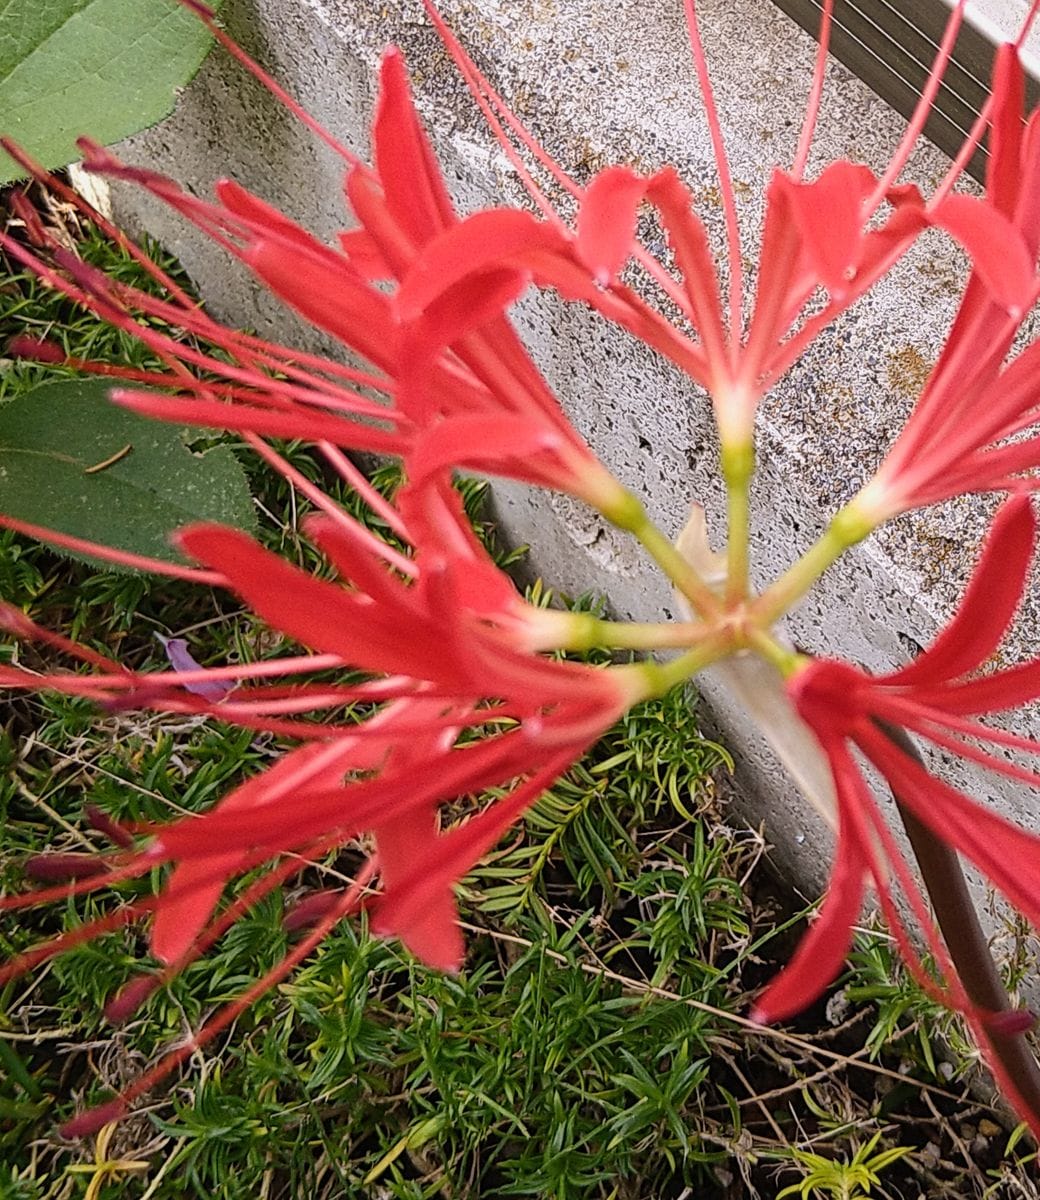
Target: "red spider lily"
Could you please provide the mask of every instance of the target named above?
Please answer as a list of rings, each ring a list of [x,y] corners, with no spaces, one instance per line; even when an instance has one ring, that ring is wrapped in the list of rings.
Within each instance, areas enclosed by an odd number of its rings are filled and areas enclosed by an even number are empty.
[[[447,345],[499,299],[501,271],[522,273],[539,287],[553,286],[566,299],[584,301],[672,359],[712,393],[723,430],[747,429],[764,380],[772,381],[790,360],[789,335],[819,287],[828,291],[827,322],[869,289],[929,224],[951,231],[968,248],[990,304],[1019,318],[1034,298],[1032,268],[1022,237],[999,213],[973,197],[951,196],[927,205],[915,188],[890,189],[885,195],[895,211],[879,230],[868,229],[867,204],[878,182],[866,167],[843,162],[831,164],[819,179],[807,185],[778,172],[769,190],[758,301],[745,346],[735,353],[727,345],[706,234],[692,207],[689,192],[670,167],[644,180],[625,168],[607,168],[593,179],[583,197],[575,233],[511,208],[481,212],[440,235],[421,255],[401,290],[401,317],[417,324],[410,350],[431,352],[424,343],[433,325]],[[701,334],[696,344],[618,281],[618,274],[632,253],[638,204],[645,200],[657,208],[684,276],[684,314]]]
[[[904,428],[875,477],[861,495],[860,503],[879,519],[967,491],[1005,490],[1015,485],[1014,477],[1040,464],[1040,441],[1036,429],[1036,411],[1040,396],[1040,345],[1034,342],[1008,365],[1004,362],[1020,329],[1024,313],[996,303],[976,261],[976,271],[968,282],[957,318],[942,352]],[[1035,110],[1023,125],[1024,72],[1014,47],[1002,46],[996,57],[991,100],[992,119],[986,185],[989,219],[1009,224],[1017,233],[1027,253],[1032,279],[1029,309],[1040,291],[1034,269],[1040,244],[1040,110]]]
[[[197,525],[180,534],[180,546],[204,568],[161,568],[232,589],[267,623],[310,651],[272,663],[204,669],[173,648],[173,671],[143,676],[0,608],[0,624],[75,657],[91,671],[34,676],[20,667],[0,667],[0,685],[58,688],[110,706],[205,714],[302,742],[201,817],[131,830],[107,823],[115,851],[97,860],[60,854],[32,861],[29,874],[53,886],[2,902],[5,908],[84,893],[170,865],[161,894],[117,910],[0,967],[0,982],[95,934],[148,915],[159,971],[132,980],[107,1006],[118,1020],[212,944],[242,912],[311,859],[367,835],[375,845],[365,870],[347,891],[306,898],[286,919],[306,936],[280,965],[112,1103],[69,1127],[81,1134],[107,1121],[290,970],[345,913],[365,904],[378,931],[397,936],[426,963],[451,970],[463,957],[452,887],[520,814],[647,686],[640,668],[596,671],[541,657],[547,630],[475,543],[447,481],[452,467],[475,468],[569,491],[616,515],[629,500],[569,424],[503,313],[531,282],[589,305],[677,363],[711,392],[724,439],[748,439],[757,400],[822,328],[872,286],[928,225],[945,230],[968,250],[974,269],[945,359],[883,478],[891,510],[932,499],[937,486],[1006,486],[1034,449],[991,450],[991,443],[1021,430],[1032,400],[1030,351],[1003,372],[1000,365],[1037,287],[1036,120],[1021,132],[1021,72],[1012,49],[1001,52],[993,100],[948,176],[929,199],[897,180],[938,88],[965,5],[957,4],[920,106],[890,165],[881,175],[838,161],[805,182],[832,8],[825,2],[820,57],[794,166],[770,182],[756,299],[745,326],[736,208],[693,9],[685,4],[722,184],[729,254],[729,303],[724,307],[707,234],[677,173],[608,168],[580,189],[537,147],[426,4],[542,214],[499,209],[458,217],[414,111],[400,54],[392,50],[383,61],[370,167],[324,132],[216,28],[206,7],[188,0],[226,46],[345,160],[345,194],[358,221],[331,249],[242,187],[224,180],[210,204],[85,142],[88,167],[144,186],[210,235],[287,304],[366,365],[345,366],[223,328],[121,238],[166,292],[161,298],[110,280],[54,244],[24,204],[25,242],[0,232],[0,246],[56,287],[151,347],[167,368],[157,372],[73,364],[175,393],[161,396],[124,387],[117,402],[157,418],[236,431],[321,510],[305,527],[339,574],[337,583],[311,577],[231,528]],[[960,1007],[985,1045],[1001,1014],[979,1014],[970,1004],[931,930],[922,900],[851,758],[854,747],[876,764],[929,829],[974,859],[1034,921],[1040,905],[1021,869],[1038,844],[931,777],[885,740],[874,722],[893,722],[1030,784],[1038,778],[960,740],[972,736],[1031,750],[1033,746],[964,720],[1006,701],[1040,696],[1038,667],[967,679],[993,650],[1018,601],[1034,533],[1028,503],[1016,498],[1003,510],[959,617],[925,657],[903,671],[875,680],[839,663],[813,663],[794,678],[791,695],[828,755],[837,785],[841,831],[832,887],[818,922],[790,967],[760,1001],[760,1016],[781,1017],[813,996],[839,969],[869,876],[912,966],[926,978],[889,895],[886,863],[906,892]],[[413,552],[386,546],[278,456],[265,437],[310,439]],[[410,483],[391,506],[360,478],[343,447],[400,456]],[[552,208],[516,155],[505,125],[577,200],[573,226]],[[985,198],[954,195],[950,190],[992,116],[994,152]],[[670,240],[679,280],[636,243],[637,216],[644,202],[654,208]],[[691,337],[623,281],[632,259],[696,331]],[[447,806],[493,786],[506,796],[442,832]],[[222,910],[219,899],[230,880],[267,863],[265,872]],[[331,685],[306,676],[345,667],[379,678]],[[34,529],[58,542],[131,564],[130,557]],[[21,341],[14,349],[54,362],[53,347]],[[8,145],[10,152],[66,197],[72,195]],[[744,614],[724,614],[727,634],[743,629]],[[342,719],[343,705],[368,704],[361,719]],[[973,442],[956,441],[967,413]]]
[[[164,967],[130,981],[105,1008],[111,1020],[123,1020],[157,988],[208,949],[236,917],[312,859],[368,833],[374,844],[365,882],[379,874],[381,889],[365,898],[360,885],[290,913],[290,927],[323,930],[364,901],[378,933],[396,936],[424,962],[441,969],[458,970],[464,954],[452,888],[551,782],[646,691],[638,668],[593,669],[540,657],[529,648],[543,635],[538,613],[524,605],[473,539],[454,492],[429,485],[421,502],[407,492],[400,501],[401,516],[419,535],[410,580],[391,570],[369,545],[325,515],[310,518],[307,530],[337,568],[341,581],[318,580],[269,552],[239,531],[216,525],[197,525],[180,534],[182,547],[201,563],[219,562],[225,583],[271,625],[317,652],[279,662],[208,671],[181,660],[171,672],[144,677],[36,626],[14,610],[0,610],[2,624],[21,637],[41,639],[93,667],[92,673],[34,676],[21,667],[0,668],[0,683],[17,687],[53,687],[114,704],[199,713],[307,740],[200,816],[129,831],[115,827],[116,851],[100,857],[43,854],[29,863],[29,876],[52,886],[0,902],[5,909],[83,893],[172,864],[160,895],[125,907],[25,953],[0,968],[1,981],[103,931],[151,914],[150,950]],[[333,665],[387,676],[356,687],[301,683],[240,687],[225,696],[228,679],[280,672],[286,679]],[[182,1060],[175,1050],[114,1103],[78,1118],[69,1128],[78,1135],[96,1129]],[[440,831],[443,805],[495,786],[507,794],[453,827]],[[217,905],[228,882],[265,863],[266,873],[221,912]],[[359,720],[344,720],[333,711],[356,699],[389,703]],[[328,724],[282,719],[280,714],[331,709]],[[300,960],[295,950],[256,986],[271,986]],[[223,1012],[195,1035],[195,1044],[214,1035],[228,1020]],[[485,727],[486,735],[468,744],[458,735],[473,726]]]
[[[1040,755],[1040,744],[972,720],[1040,698],[1040,659],[1018,667],[979,674],[1000,643],[1021,601],[1034,549],[1036,524],[1028,498],[1017,495],[1006,502],[999,512],[958,612],[929,648],[908,665],[885,676],[872,677],[846,663],[822,660],[810,662],[792,677],[788,688],[799,713],[814,732],[830,763],[836,787],[839,821],[837,852],[828,890],[818,917],[792,959],[757,1002],[756,1016],[763,1021],[781,1020],[812,1002],[840,970],[849,949],[868,878],[872,880],[887,920],[911,969],[926,988],[931,986],[892,895],[893,880],[900,886],[947,983],[942,999],[964,1013],[983,1049],[996,1032],[1004,1032],[1008,1014],[982,1013],[968,1000],[917,886],[851,753],[856,750],[888,780],[903,806],[937,838],[971,860],[1033,925],[1040,929],[1040,890],[1034,865],[1040,858],[1040,838],[1006,821],[932,775],[885,734],[884,725],[899,726],[938,747],[1035,788],[1040,786],[1040,774],[988,750],[985,743]],[[1035,1133],[1040,1132],[1040,1114],[1031,1111],[991,1055],[991,1066]]]
[[[556,290],[567,300],[582,300],[671,359],[711,393],[723,440],[747,441],[759,398],[834,318],[871,288],[929,225],[949,232],[971,255],[979,300],[1009,320],[1020,320],[1035,298],[1033,267],[1036,255],[1028,232],[1006,204],[1008,164],[1000,164],[1004,193],[982,199],[949,193],[986,126],[982,121],[965,142],[965,152],[930,199],[896,181],[930,110],[957,35],[964,4],[956,4],[926,88],[906,134],[881,179],[864,166],[844,161],[832,163],[811,183],[803,179],[820,93],[833,4],[824,5],[817,72],[795,163],[790,173],[777,170],[769,186],[756,299],[746,332],[743,328],[740,245],[732,186],[699,35],[693,0],[686,0],[688,24],[719,171],[728,231],[730,283],[728,314],[724,313],[707,235],[687,189],[670,167],[644,179],[626,168],[608,167],[582,189],[545,155],[477,69],[437,13],[431,0],[425,5],[508,151],[513,150],[502,121],[575,198],[579,215],[573,230],[560,218],[526,171],[520,173],[543,213],[542,219],[511,209],[486,210],[440,232],[421,253],[402,287],[401,315],[416,324],[409,332],[411,350],[425,348],[433,325],[444,345],[500,299],[502,271]],[[635,237],[637,211],[643,201],[653,206],[669,239],[681,285],[641,250]],[[689,337],[619,279],[621,269],[634,257],[697,333]],[[1007,132],[1006,102],[998,96],[999,124]],[[876,216],[886,202],[891,210],[880,222]],[[825,304],[807,307],[823,292]]]

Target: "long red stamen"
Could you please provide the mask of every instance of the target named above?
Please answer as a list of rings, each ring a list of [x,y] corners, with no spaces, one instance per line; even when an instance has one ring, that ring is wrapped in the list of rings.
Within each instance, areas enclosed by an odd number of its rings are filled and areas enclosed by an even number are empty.
[[[814,74],[800,136],[791,172],[793,178],[799,181],[803,178],[814,134],[824,88],[830,36],[833,20],[834,0],[824,0],[817,40],[817,49],[814,70]]]
[[[728,158],[696,13],[696,0],[683,0],[690,45],[709,129],[721,191],[727,234],[727,257],[729,269],[729,320],[731,351],[734,355],[741,340],[743,321],[743,270],[739,226],[736,202]]]
[[[874,191],[864,205],[865,219],[875,212],[901,173],[931,114],[956,42],[964,14],[966,0],[958,0],[946,24],[944,34],[928,77],[903,136],[887,168],[880,178]]]
[[[393,422],[401,420],[396,411],[334,385],[325,386],[311,377],[309,388],[302,388],[282,380],[273,379],[251,368],[227,363],[138,321],[115,302],[113,286],[103,274],[66,255],[62,259],[77,281],[73,283],[0,231],[0,245],[50,285],[110,324],[134,336],[164,360],[179,376],[179,386],[194,392],[206,392],[211,386],[186,372],[186,363],[206,373],[214,373],[245,385],[250,390],[243,394],[258,404],[290,411],[296,402],[306,405],[309,412],[321,407],[357,416]],[[135,292],[128,299],[143,315],[181,326],[221,344],[229,341],[223,328],[198,314],[185,313],[143,293]],[[164,379],[161,386],[169,387],[173,381]],[[233,409],[228,409],[229,425]],[[282,363],[277,369],[286,370]]]
[[[106,1017],[115,1024],[125,1019],[157,989],[169,983],[189,965],[203,955],[235,923],[269,893],[303,869],[306,864],[300,856],[293,855],[274,865],[245,889],[201,931],[184,954],[158,972],[129,981],[105,1006]],[[341,838],[327,838],[308,847],[303,853],[307,858],[316,859],[340,845]],[[354,883],[366,887],[377,866],[373,858],[365,862]],[[331,911],[331,904],[325,911]]]
[[[388,527],[405,540],[411,540],[406,525],[397,509],[379,493],[364,474],[338,447],[326,442],[320,442],[318,446],[326,460],[341,477],[365,502],[372,511],[386,523]],[[384,555],[386,543],[379,538],[381,548],[380,553]],[[415,569],[410,559],[403,559],[408,563]]]
[[[93,206],[78,192],[59,177],[47,170],[21,147],[8,138],[0,136],[0,145],[29,175],[49,192],[59,197],[74,208],[109,239],[131,257],[143,270],[180,303],[191,308],[195,303],[173,278],[158,265],[120,229]],[[53,245],[53,239],[46,235],[43,244]]]
[[[222,47],[271,93],[274,97],[306,127],[314,133],[340,157],[352,165],[358,165],[361,161],[355,153],[341,143],[319,122],[314,118],[226,33],[217,24],[214,12],[195,0],[179,0],[183,5],[196,13]]]
[[[0,526],[44,542],[120,565],[135,569],[214,586],[222,586],[225,580],[218,572],[185,566],[126,551],[116,550],[96,542],[66,534],[8,516],[0,513]]]
[[[251,448],[311,500],[319,509],[345,528],[375,554],[406,576],[413,577],[417,574],[416,564],[367,528],[343,509],[265,442],[255,435],[246,434],[245,438]],[[346,463],[345,456],[339,456]]]
[[[66,1124],[61,1131],[68,1137],[88,1136],[115,1118],[125,1114],[133,1100],[145,1093],[170,1074],[182,1062],[211,1040],[272,987],[288,976],[318,945],[339,921],[359,905],[366,885],[355,881],[334,908],[320,920],[313,930],[274,967],[259,980],[200,1027],[188,1042],[170,1051],[153,1067],[144,1073],[115,1100],[82,1114]]]
[[[543,215],[560,229],[565,228],[564,222],[544,192],[538,185],[517,152],[503,125],[503,120],[524,148],[545,169],[556,184],[578,201],[584,196],[584,189],[548,154],[479,69],[440,14],[433,0],[423,0],[425,9],[499,145],[516,172],[521,183]],[[634,257],[669,298],[681,308],[685,308],[685,298],[681,289],[660,262],[643,246],[636,244],[633,248]]]
[[[40,642],[104,671],[127,676],[127,671],[117,662],[83,645],[39,625],[14,605],[0,600],[0,628],[23,640]]]

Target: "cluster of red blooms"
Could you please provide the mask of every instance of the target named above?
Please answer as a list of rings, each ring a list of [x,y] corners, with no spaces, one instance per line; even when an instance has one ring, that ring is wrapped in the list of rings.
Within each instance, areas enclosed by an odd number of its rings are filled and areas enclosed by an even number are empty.
[[[150,949],[162,966],[137,977],[110,1001],[108,1016],[121,1020],[309,858],[367,835],[370,864],[352,888],[308,896],[286,919],[306,933],[279,967],[109,1105],[74,1120],[69,1132],[96,1130],[297,964],[344,915],[366,905],[376,931],[397,936],[424,962],[456,970],[464,958],[452,887],[537,796],[628,708],[679,675],[645,664],[594,669],[545,656],[568,641],[567,625],[524,603],[473,536],[450,481],[453,469],[475,470],[569,492],[644,539],[698,612],[685,645],[691,670],[732,651],[777,649],[768,627],[819,575],[793,572],[756,598],[741,584],[738,552],[725,588],[715,588],[646,533],[645,514],[573,430],[505,314],[531,284],[588,305],[670,359],[711,395],[731,485],[738,487],[760,397],[835,317],[866,293],[928,226],[946,231],[967,251],[973,266],[951,334],[914,410],[880,470],[841,515],[836,553],[891,515],[967,491],[1008,492],[959,613],[930,649],[908,667],[878,679],[842,662],[787,659],[788,694],[830,762],[837,800],[838,839],[833,880],[819,916],[790,965],[757,1001],[761,1020],[781,1019],[815,998],[841,968],[868,881],[872,881],[912,968],[927,978],[891,890],[899,884],[943,975],[945,997],[965,1014],[984,1049],[995,1019],[965,996],[911,875],[852,754],[855,750],[884,774],[919,821],[978,866],[1023,914],[1040,928],[1039,841],[932,776],[879,730],[888,722],[1034,787],[1040,776],[980,747],[980,741],[1035,752],[1038,746],[973,720],[1040,697],[1040,662],[980,675],[1019,607],[1035,544],[1030,471],[1040,465],[1038,343],[1006,360],[1040,289],[1040,114],[1023,123],[1023,74],[1015,45],[998,51],[992,94],[959,159],[930,197],[897,180],[933,101],[964,10],[958,3],[917,113],[884,174],[842,160],[804,180],[822,84],[831,6],[826,3],[820,54],[795,165],[770,181],[755,305],[745,322],[736,210],[691,0],[685,6],[721,177],[729,240],[729,299],[723,302],[707,233],[678,174],[607,168],[581,188],[536,146],[428,3],[428,11],[539,211],[499,208],[458,216],[415,113],[400,53],[384,56],[369,166],[319,128],[219,30],[203,5],[187,0],[231,51],[345,159],[347,198],[357,222],[331,249],[234,182],[220,182],[212,204],[84,143],[88,168],[144,186],[204,230],[304,319],[347,346],[359,368],[301,353],[219,326],[136,249],[130,251],[167,289],[162,299],[111,280],[53,244],[26,202],[19,205],[24,235],[0,234],[0,248],[106,320],[142,339],[169,367],[155,374],[79,363],[165,393],[119,388],[113,401],[158,419],[235,431],[314,503],[305,529],[339,577],[318,580],[234,529],[205,524],[180,531],[178,546],[201,567],[172,568],[0,517],[2,523],[63,545],[226,588],[306,652],[270,662],[202,669],[171,645],[171,671],[142,675],[0,607],[0,626],[79,659],[80,667],[40,677],[15,666],[0,667],[0,685],[56,688],[107,704],[202,714],[299,739],[298,747],[199,817],[131,831],[92,814],[116,848],[103,858],[45,854],[28,865],[44,888],[0,902],[7,909],[86,892],[169,865],[161,894],[118,910],[0,966],[0,982],[101,931],[150,915]],[[294,470],[266,438],[304,438],[367,499],[406,551],[380,540]],[[398,456],[408,481],[391,506],[366,484],[344,450]],[[668,269],[635,240],[641,205],[652,205],[669,239]],[[987,128],[990,155],[984,195],[968,196],[952,189]],[[685,319],[680,328],[620,277],[634,261]],[[565,221],[537,185],[522,150],[573,197],[577,219]],[[503,796],[443,830],[443,806],[495,787]],[[315,723],[313,714],[358,701],[373,715],[346,723]],[[369,682],[335,685],[306,678],[336,668],[367,673]],[[269,868],[222,908],[225,885],[264,863]],[[1040,1117],[1003,1077],[1037,1135]],[[50,349],[24,341],[14,350],[46,358]]]

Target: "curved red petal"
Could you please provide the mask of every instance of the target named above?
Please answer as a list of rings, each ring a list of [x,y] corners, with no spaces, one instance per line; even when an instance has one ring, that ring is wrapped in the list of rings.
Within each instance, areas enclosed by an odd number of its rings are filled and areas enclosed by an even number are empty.
[[[796,182],[778,171],[770,188],[786,205],[799,230],[802,252],[812,264],[819,282],[836,298],[841,298],[848,289],[851,275],[860,262],[864,234],[863,203],[878,183],[873,173],[865,166],[842,160],[831,164],[811,183]]]
[[[992,74],[992,93],[994,108],[989,134],[986,179],[986,194],[991,203],[1006,217],[1013,219],[1022,182],[1021,169],[1021,155],[1023,136],[1022,114],[1025,96],[1025,76],[1016,48],[1009,43],[997,47]]]
[[[956,678],[984,663],[996,649],[1020,604],[1035,546],[1036,521],[1028,496],[1014,496],[1003,504],[997,514],[956,614],[930,646],[909,665],[876,681],[880,684],[903,687],[913,685],[932,686],[939,682]]]
[[[383,936],[395,935],[420,960],[437,969],[451,971],[458,970],[464,956],[464,945],[456,906],[450,883],[428,895],[422,908],[395,922],[382,920],[379,914],[387,896],[392,896],[397,886],[409,879],[413,872],[437,871],[441,849],[436,805],[427,804],[404,816],[378,824],[373,832],[385,894],[375,906],[374,926]]]
[[[573,476],[562,465],[554,453],[564,446],[562,437],[527,418],[505,414],[450,417],[419,439],[408,463],[412,484],[419,486],[449,467],[462,467],[522,478],[568,490],[573,486]]]
[[[533,252],[569,253],[569,244],[555,228],[527,213],[516,210],[494,209],[475,213],[431,242],[417,261],[412,271],[403,282],[396,298],[399,313],[404,322],[416,321],[433,302],[467,277],[484,274],[505,267],[514,267]]]
[[[638,207],[646,194],[649,182],[626,167],[614,166],[599,172],[588,185],[579,209],[577,223],[576,253],[600,286],[605,287],[611,283],[633,251]]]
[[[363,279],[346,260],[323,248],[308,253],[289,240],[272,236],[258,239],[249,245],[242,255],[243,260],[264,284],[309,322],[337,339],[389,374],[393,374],[399,359],[399,331],[391,313],[391,300]]]
[[[557,755],[511,793],[474,817],[438,838],[435,860],[417,863],[380,902],[373,921],[373,929],[379,934],[392,934],[412,928],[421,920],[428,904],[433,903],[464,876],[482,856],[488,852],[507,830],[570,763],[583,752],[585,745],[577,745],[566,753]]]
[[[927,213],[930,223],[944,230],[962,245],[971,258],[974,270],[985,285],[991,297],[1011,313],[1023,313],[1032,303],[1035,286],[1034,264],[1026,242],[1021,233],[1011,221],[984,199],[958,194],[948,196]]]
[[[176,537],[183,550],[202,562],[219,562],[230,587],[247,602],[262,619],[304,645],[338,655],[359,668],[376,673],[409,674],[434,681],[462,681],[453,646],[433,622],[420,617],[413,609],[380,607],[342,587],[315,578],[263,548],[246,534],[221,525],[200,524],[183,529]]]
[[[857,771],[845,751],[829,755],[836,784],[841,817],[834,864],[819,914],[799,943],[794,955],[756,1001],[750,1017],[761,1023],[772,1023],[792,1016],[816,1000],[839,973],[852,943],[853,927],[860,913],[864,896],[867,863],[855,833],[855,825],[848,820],[847,807],[858,802],[855,792],[860,783],[851,776]]]
[[[856,739],[862,750],[885,776],[904,804],[939,838],[970,859],[1035,927],[1040,928],[1040,877],[1037,873],[1037,864],[1040,860],[1040,838],[1007,821],[936,778],[892,744],[881,732],[865,729]]]
[[[241,218],[258,231],[263,230],[297,245],[303,250],[321,252],[321,244],[305,229],[280,211],[233,180],[221,179],[215,186],[216,197],[227,211]]]
[[[384,54],[380,71],[380,90],[372,134],[375,167],[385,192],[386,204],[391,215],[418,247],[424,245],[439,233],[456,223],[457,218],[438,166],[415,112],[403,56],[395,46]]]
[[[210,919],[227,883],[239,870],[242,859],[241,852],[223,857],[185,862],[177,865],[171,874],[166,886],[177,898],[165,901],[161,898],[157,906],[149,940],[151,953],[164,964],[173,963],[189,950],[196,937]]]

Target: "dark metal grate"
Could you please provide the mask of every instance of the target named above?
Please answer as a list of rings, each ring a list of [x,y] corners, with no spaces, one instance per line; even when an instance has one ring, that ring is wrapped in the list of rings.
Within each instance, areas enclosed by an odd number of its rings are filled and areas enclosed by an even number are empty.
[[[834,55],[904,116],[909,116],[921,92],[949,16],[949,8],[940,0],[903,0],[903,4],[884,0],[836,0],[830,47]],[[925,135],[951,157],[956,154],[987,96],[995,45],[965,19]],[[818,33],[821,13],[821,0],[774,0],[778,6],[814,36]],[[977,178],[985,172],[986,149],[982,146],[969,167]],[[1027,85],[1029,108],[1040,102],[1040,84],[1030,76]]]

